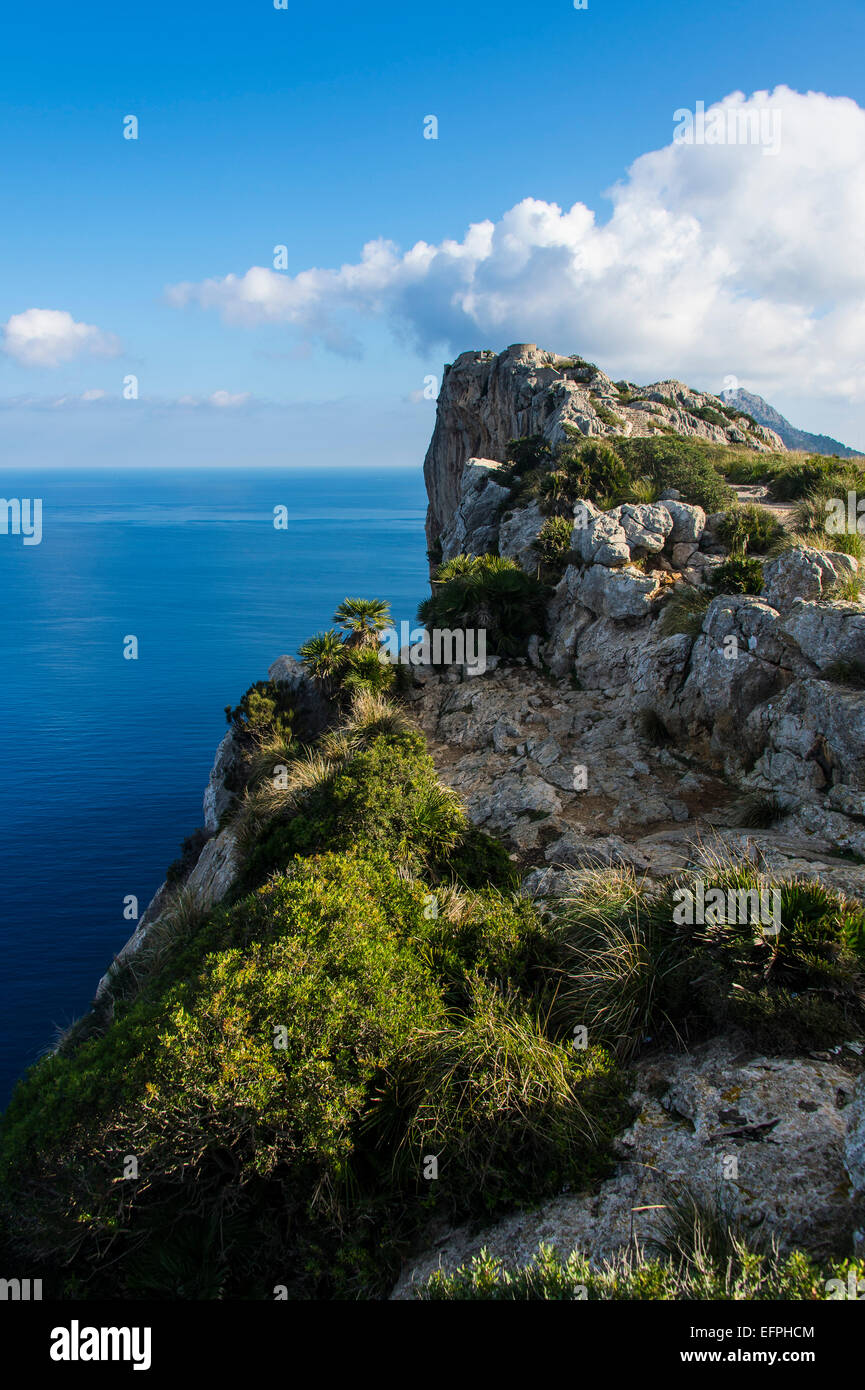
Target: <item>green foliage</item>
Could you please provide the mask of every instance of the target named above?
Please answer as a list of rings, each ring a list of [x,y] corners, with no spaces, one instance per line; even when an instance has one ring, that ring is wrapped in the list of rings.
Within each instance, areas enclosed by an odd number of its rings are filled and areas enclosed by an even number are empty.
[[[333,621],[344,630],[349,647],[357,645],[375,647],[377,642],[377,634],[391,626],[390,608],[388,603],[378,599],[346,598],[338,607],[334,615]]]
[[[571,479],[574,500],[583,497],[595,501],[602,498],[609,501],[610,506],[615,505],[618,500],[626,500],[635,477],[611,442],[591,442],[567,446],[560,450],[557,460],[566,470]]]
[[[529,635],[545,631],[545,587],[535,578],[525,573],[515,561],[501,557],[486,555],[478,557],[456,557],[437,574],[433,582],[433,594],[419,607],[418,618],[426,627],[450,630],[467,629],[486,631],[487,650],[502,656],[524,656]]]
[[[340,851],[357,846],[368,852],[386,853],[394,860],[417,866],[435,863],[445,846],[456,846],[467,827],[466,816],[452,796],[434,800],[438,782],[421,735],[408,733],[375,736],[367,748],[349,755],[345,761],[323,761],[320,772],[300,799],[286,791],[286,813],[282,813],[277,794],[265,824],[258,829],[245,866],[243,884],[251,886],[284,867],[294,856],[315,853],[326,847]]]
[[[865,1277],[865,1261],[835,1260],[821,1267],[800,1251],[787,1254],[753,1252],[743,1239],[732,1242],[732,1254],[724,1261],[698,1247],[691,1259],[672,1260],[628,1252],[600,1265],[577,1250],[564,1257],[551,1246],[543,1243],[526,1266],[509,1267],[485,1250],[450,1274],[438,1269],[415,1293],[418,1298],[430,1301],[571,1301],[584,1298],[591,1301],[717,1301],[812,1301],[833,1298],[826,1282],[839,1278],[846,1289],[851,1272],[857,1280]]]
[[[724,907],[714,914],[726,920],[688,921],[681,904],[698,902],[698,877],[687,874],[658,891],[623,871],[592,877],[552,907],[561,945],[560,982],[556,997],[556,1016],[564,1033],[580,1022],[588,1028],[590,1038],[627,1059],[640,1049],[647,1037],[692,1041],[732,1027],[742,1029],[761,1047],[783,1053],[838,1043],[863,1028],[863,910],[817,882],[775,881],[762,877],[751,865],[720,862],[701,877],[706,901],[715,888],[724,892]],[[779,906],[780,931],[766,931],[759,921],[760,891],[771,895],[763,900],[763,914]]]
[[[720,539],[731,553],[742,556],[749,552],[765,555],[784,533],[784,529],[772,513],[765,508],[751,504],[733,507],[726,513],[720,528]]]
[[[393,1065],[389,1090],[375,1116],[375,1128],[389,1134],[395,1126],[404,1134],[397,1158],[407,1181],[419,1182],[423,1155],[437,1154],[448,1194],[472,1192],[476,1206],[490,1209],[524,1200],[527,1189],[536,1194],[555,1191],[566,1181],[583,1181],[597,1172],[598,1108],[604,1109],[609,1139],[611,1123],[625,1118],[619,1081],[609,1058],[595,1049],[580,1054],[568,1046],[549,1041],[538,1019],[521,1005],[478,982],[469,1014],[455,1014],[445,1027],[415,1032]]]
[[[600,420],[610,428],[619,429],[623,428],[624,422],[621,417],[601,402],[597,400],[593,402],[593,409]]]
[[[660,490],[677,489],[685,502],[701,506],[709,513],[721,510],[729,505],[733,497],[732,491],[719,474],[712,459],[717,455],[706,442],[665,435],[662,437],[620,439],[616,441],[617,449],[633,477],[646,476],[651,477]]]
[[[716,593],[741,594],[760,594],[764,586],[762,563],[757,559],[734,555],[712,571],[710,577],[710,583]]]
[[[507,447],[506,458],[511,467],[510,472],[513,477],[520,476],[525,473],[549,466],[552,460],[552,448],[543,435],[536,435],[510,440]]]
[[[570,551],[573,528],[573,515],[549,517],[544,523],[533,547],[538,553],[542,562],[555,574],[561,574]]]
[[[237,707],[227,706],[225,711],[227,722],[234,727],[235,737],[241,745],[248,745],[259,737],[277,736],[287,742],[292,740],[295,715],[292,693],[287,683],[269,680],[256,682],[244,693]]]

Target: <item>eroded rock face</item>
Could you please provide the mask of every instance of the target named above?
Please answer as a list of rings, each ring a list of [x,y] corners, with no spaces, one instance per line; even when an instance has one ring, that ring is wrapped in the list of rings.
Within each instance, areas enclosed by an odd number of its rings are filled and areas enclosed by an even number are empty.
[[[236,748],[231,728],[218,746],[203,799],[205,829],[216,833],[221,817],[234,800],[234,795],[225,785],[225,779],[236,764]]]
[[[458,554],[484,554],[494,549],[498,540],[498,519],[501,506],[508,499],[509,491],[494,479],[499,466],[494,460],[472,457],[465,462],[460,479],[457,503],[451,516],[441,533],[442,560],[447,560]]]
[[[793,603],[781,626],[784,634],[794,642],[804,657],[821,671],[839,662],[846,662],[865,671],[865,612],[860,605],[845,603],[820,603],[797,599]]]
[[[795,650],[784,638],[777,611],[761,598],[748,595],[722,595],[711,602],[691,655],[690,671],[677,709],[685,723],[712,727],[724,715],[724,728],[741,728],[752,710],[782,689],[793,677]]]
[[[515,559],[527,573],[534,573],[538,570],[539,557],[534,545],[546,520],[537,503],[532,503],[528,508],[522,509],[505,516],[500,523],[498,533],[499,555]]]
[[[599,1264],[627,1247],[633,1237],[646,1246],[657,1231],[662,1212],[634,1209],[664,1206],[681,1186],[711,1204],[719,1192],[731,1217],[765,1238],[774,1238],[783,1252],[796,1247],[823,1257],[849,1247],[858,1213],[850,1198],[850,1181],[862,1178],[861,1089],[850,1069],[835,1062],[770,1057],[738,1052],[729,1043],[717,1042],[689,1054],[659,1056],[637,1065],[633,1103],[637,1117],[614,1144],[619,1161],[615,1175],[586,1194],[558,1196],[531,1212],[517,1213],[477,1233],[466,1226],[446,1233],[432,1250],[418,1251],[406,1264],[391,1297],[412,1298],[412,1288],[439,1268],[452,1271],[487,1247],[493,1256],[513,1265],[524,1265],[544,1241],[566,1256],[578,1248]],[[447,1181],[446,1157],[440,1168],[441,1181]]]

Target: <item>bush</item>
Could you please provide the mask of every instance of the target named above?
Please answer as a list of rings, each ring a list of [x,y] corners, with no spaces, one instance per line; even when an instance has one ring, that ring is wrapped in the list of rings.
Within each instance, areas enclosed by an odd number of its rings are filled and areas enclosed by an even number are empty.
[[[392,1066],[374,1126],[388,1134],[396,1125],[403,1135],[398,1156],[402,1181],[421,1187],[424,1155],[437,1155],[442,1183],[435,1195],[478,1211],[524,1200],[528,1191],[538,1194],[558,1190],[564,1182],[580,1183],[598,1174],[599,1109],[603,1109],[607,1139],[625,1116],[620,1086],[612,1061],[596,1048],[580,1054],[571,1047],[549,1041],[535,1015],[487,986],[477,983],[471,1013],[454,1016],[445,1027],[416,1032]]]
[[[528,637],[545,631],[545,607],[546,589],[537,579],[525,573],[515,561],[501,557],[487,555],[479,557],[456,557],[435,576],[432,596],[420,605],[418,618],[428,628],[485,630],[488,651],[504,656],[525,656]]]
[[[623,439],[616,441],[617,449],[634,477],[645,475],[651,478],[660,490],[677,489],[686,502],[701,506],[709,513],[725,509],[733,499],[732,489],[724,482],[713,462],[718,453],[701,442],[666,435],[662,437]]]
[[[740,556],[733,556],[712,571],[710,577],[710,584],[716,593],[759,595],[762,591],[764,582],[762,565],[759,560]]]
[[[533,544],[543,563],[559,574],[563,568],[571,547],[571,540],[573,529],[573,515],[567,517],[561,516],[548,518],[544,523],[538,536]]]
[[[290,743],[294,732],[295,711],[292,691],[287,683],[269,680],[255,682],[244,694],[236,707],[227,706],[225,710],[227,722],[233,726],[236,740],[241,748],[251,746],[257,738],[273,736]]]
[[[585,1024],[591,1040],[627,1059],[640,1049],[646,1038],[691,1041],[732,1027],[744,1030],[758,1046],[781,1053],[833,1045],[861,1030],[865,1017],[862,947],[865,911],[817,882],[775,881],[761,876],[752,866],[720,861],[700,875],[685,875],[658,892],[625,871],[594,876],[551,906],[561,951],[555,1016],[564,1033]],[[721,917],[743,916],[745,920],[709,922],[688,921],[681,904],[697,904],[700,882],[710,907],[712,889],[725,894]],[[764,900],[766,906],[779,909],[780,929],[776,935],[755,927],[754,914],[760,892],[779,894]]]
[[[682,633],[695,638],[701,633],[703,622],[711,600],[711,595],[705,590],[689,584],[678,584],[664,605],[658,621],[658,630],[660,635],[665,636]]]
[[[719,529],[721,542],[734,554],[743,556],[749,551],[765,555],[784,533],[784,529],[768,509],[754,505],[734,506],[726,513]]]

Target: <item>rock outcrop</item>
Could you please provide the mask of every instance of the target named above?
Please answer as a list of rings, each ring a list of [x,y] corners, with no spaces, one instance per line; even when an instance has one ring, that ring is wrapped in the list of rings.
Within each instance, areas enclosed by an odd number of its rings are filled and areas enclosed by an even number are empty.
[[[539,434],[555,445],[567,439],[569,428],[584,436],[646,436],[668,429],[687,438],[699,438],[720,444],[745,443],[758,450],[785,450],[779,435],[761,425],[743,428],[725,414],[720,398],[691,390],[678,381],[665,381],[641,388],[622,382],[623,391],[593,365],[540,350],[533,344],[517,344],[498,355],[488,351],[465,352],[446,368],[438,400],[435,428],[423,468],[429,501],[427,536],[430,547],[441,541],[461,505],[463,469],[469,459],[503,463],[510,439]]]
[[[858,1242],[865,1163],[863,1148],[863,1089],[849,1063],[858,1064],[858,1052],[840,1048],[835,1058],[780,1058],[741,1053],[720,1041],[691,1053],[656,1056],[638,1065],[631,1100],[637,1118],[616,1140],[617,1172],[588,1195],[559,1195],[534,1211],[510,1216],[480,1232],[464,1226],[444,1233],[435,1248],[420,1251],[407,1261],[392,1298],[411,1299],[414,1287],[440,1268],[449,1273],[485,1249],[508,1264],[526,1264],[543,1241],[566,1253],[577,1247],[599,1264],[631,1246],[651,1247],[669,1203],[683,1189],[709,1204],[719,1201],[729,1220],[759,1240],[776,1242],[781,1251],[805,1247],[819,1256]]]

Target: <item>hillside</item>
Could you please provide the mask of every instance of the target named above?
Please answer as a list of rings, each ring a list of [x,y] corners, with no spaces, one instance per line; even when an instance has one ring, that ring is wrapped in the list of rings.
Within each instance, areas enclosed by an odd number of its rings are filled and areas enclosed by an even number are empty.
[[[821,455],[846,458],[863,457],[859,452],[826,435],[814,434],[797,428],[760,396],[740,388],[720,392],[720,398],[725,405],[743,410],[760,424],[776,433],[788,449]]]
[[[131,939],[99,983],[93,1008],[20,1083],[0,1130],[0,1244],[10,1267],[26,1266],[58,1298],[832,1298],[830,1279],[865,1276],[865,620],[860,588],[861,536],[828,533],[826,501],[862,484],[856,463],[791,456],[776,436],[674,381],[640,389],[525,345],[502,354],[464,353],[445,375],[426,464],[431,590],[419,613],[428,638],[380,659],[391,616],[379,598],[344,600],[330,629],[276,660],[231,709],[204,799],[204,816]]]

